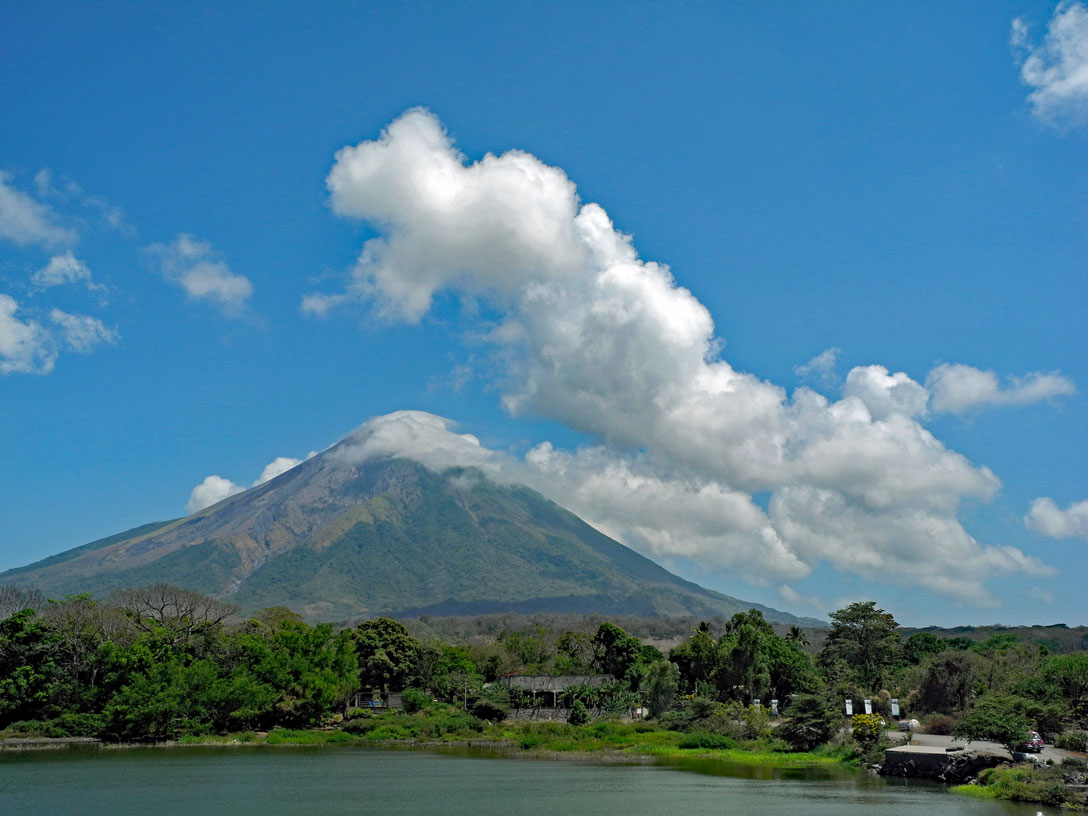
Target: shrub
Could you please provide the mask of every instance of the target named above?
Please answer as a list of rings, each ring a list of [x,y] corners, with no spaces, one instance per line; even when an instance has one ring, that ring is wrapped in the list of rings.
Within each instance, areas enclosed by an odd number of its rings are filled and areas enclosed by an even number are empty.
[[[686,736],[677,746],[682,749],[716,749],[739,748],[739,743],[735,740],[722,735],[704,732],[698,732]]]
[[[776,736],[785,740],[794,751],[809,751],[830,740],[837,731],[841,722],[836,703],[819,695],[803,694],[796,697],[784,713],[789,719],[775,730]]]
[[[1065,786],[1059,770],[1053,767],[1029,765],[1011,766],[1004,765],[982,771],[978,778],[978,784],[993,791],[993,795],[1000,799],[1035,802],[1058,807],[1071,801],[1071,791]]]
[[[99,734],[105,725],[100,715],[92,713],[66,713],[52,721],[49,736],[93,737]]]
[[[590,714],[581,700],[575,700],[571,708],[568,718],[569,724],[578,726],[584,725],[590,721]]]
[[[369,733],[379,725],[377,721],[371,718],[357,718],[346,721],[341,727],[342,730],[350,734],[359,735],[364,735]]]
[[[924,717],[921,723],[920,733],[936,735],[951,735],[956,723],[956,719],[950,716],[938,714],[934,714]]]
[[[882,717],[875,714],[857,714],[852,716],[852,732],[855,739],[866,751],[876,745],[882,735],[884,728]]]
[[[406,713],[413,714],[422,710],[430,701],[430,696],[418,688],[406,688],[402,694],[402,701],[403,709]]]
[[[38,736],[45,736],[45,733],[49,726],[47,722],[39,720],[12,721],[5,729],[8,733],[23,737]]]
[[[1079,751],[1083,752],[1088,749],[1088,732],[1081,730],[1073,730],[1064,732],[1057,737],[1055,741],[1055,746],[1066,750]]]

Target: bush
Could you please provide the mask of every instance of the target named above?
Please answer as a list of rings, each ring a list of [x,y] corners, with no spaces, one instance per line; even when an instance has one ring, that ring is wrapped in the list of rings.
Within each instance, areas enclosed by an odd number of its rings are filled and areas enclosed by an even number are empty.
[[[979,785],[992,791],[994,796],[1001,799],[1039,803],[1059,807],[1072,800],[1072,793],[1065,785],[1059,770],[1053,767],[1029,765],[1011,766],[1004,765],[984,770],[979,774],[978,781]]]
[[[90,713],[66,713],[51,722],[50,729],[53,733],[48,736],[95,737],[101,732],[104,726],[103,720],[98,714]]]
[[[1067,750],[1078,751],[1082,752],[1088,749],[1088,732],[1081,730],[1073,730],[1064,732],[1057,737],[1055,741],[1056,747]]]
[[[431,700],[430,696],[420,689],[412,688],[406,688],[402,694],[402,702],[403,710],[409,714],[413,714],[422,710]]]
[[[794,751],[809,751],[824,743],[828,742],[838,730],[841,721],[836,703],[819,695],[803,694],[796,697],[784,713],[789,719],[776,729],[775,734],[787,742]]]
[[[37,720],[12,721],[4,730],[13,735],[21,737],[28,737],[45,736],[50,724],[45,721]]]
[[[956,724],[956,719],[950,716],[938,714],[934,714],[924,717],[921,723],[920,733],[945,736],[951,735]]]
[[[575,700],[571,708],[568,718],[568,722],[572,725],[580,726],[584,725],[590,721],[590,715],[584,704],[581,700]]]
[[[852,731],[854,738],[861,746],[867,750],[875,746],[881,737],[884,729],[883,720],[878,714],[857,714],[852,716]]]
[[[341,729],[349,734],[360,735],[366,735],[380,724],[375,719],[367,717],[362,717],[349,720],[342,724]]]
[[[682,749],[720,749],[739,748],[739,743],[735,740],[722,735],[704,732],[698,732],[686,736],[677,746]]]

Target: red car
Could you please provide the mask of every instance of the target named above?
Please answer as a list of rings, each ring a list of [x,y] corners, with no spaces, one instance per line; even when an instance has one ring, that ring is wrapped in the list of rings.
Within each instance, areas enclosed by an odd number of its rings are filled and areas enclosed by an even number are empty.
[[[1044,746],[1044,742],[1038,732],[1034,731],[1029,731],[1029,737],[1021,747],[1021,750],[1025,752],[1040,752]]]

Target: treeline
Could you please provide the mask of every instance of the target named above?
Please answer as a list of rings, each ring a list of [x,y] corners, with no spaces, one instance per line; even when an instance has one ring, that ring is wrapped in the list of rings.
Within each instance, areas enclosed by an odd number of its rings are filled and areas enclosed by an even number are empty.
[[[871,700],[875,714],[890,717],[890,701],[897,697],[904,715],[921,718],[930,728],[1014,741],[1032,727],[1051,739],[1083,740],[1088,720],[1088,653],[1053,654],[1004,632],[981,642],[917,632],[904,639],[894,618],[870,602],[853,604],[833,614],[831,627],[815,655],[804,630],[795,627],[780,635],[755,609],[719,623],[701,622],[668,655],[606,620],[560,630],[540,625],[499,629],[462,646],[413,635],[400,623],[386,617],[339,629],[329,624],[310,625],[288,609],[276,606],[239,620],[235,607],[176,587],[158,585],[115,592],[107,601],[81,595],[48,601],[33,592],[0,587],[0,730],[49,736],[96,736],[112,740],[169,739],[181,736],[322,726],[342,721],[353,701],[404,690],[405,707],[412,711],[438,698],[482,720],[498,720],[532,701],[496,682],[503,674],[611,675],[614,681],[601,687],[575,684],[559,695],[576,723],[597,715],[622,715],[644,705],[663,727],[697,733],[702,740],[736,739],[807,750],[829,740],[842,726],[844,700]],[[772,723],[767,710],[773,698],[785,718]],[[1008,733],[996,734],[994,725],[1011,723]]]

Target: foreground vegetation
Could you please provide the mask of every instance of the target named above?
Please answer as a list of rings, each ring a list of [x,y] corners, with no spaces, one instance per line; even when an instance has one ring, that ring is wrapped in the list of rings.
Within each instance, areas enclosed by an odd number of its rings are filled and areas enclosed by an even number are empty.
[[[1057,653],[1004,632],[979,642],[918,631],[903,639],[894,618],[868,601],[839,609],[818,651],[799,628],[778,632],[755,610],[735,615],[718,629],[705,621],[666,654],[612,623],[596,621],[558,631],[536,623],[460,644],[414,638],[401,623],[384,617],[346,628],[307,624],[287,608],[274,607],[239,620],[233,606],[165,584],[117,592],[106,601],[81,594],[47,602],[32,592],[0,587],[0,736],[93,737],[115,743],[168,741],[291,744],[389,742],[492,744],[516,751],[706,756],[786,766],[879,761],[892,699],[930,731],[997,741],[1014,750],[1034,729],[1063,747],[1085,751],[1088,734],[1088,652]],[[511,717],[540,703],[501,678],[516,674],[608,675],[607,682],[577,682],[557,694],[568,722],[524,722]],[[1065,781],[1015,770],[988,774],[973,793],[1005,797],[1054,796],[1051,789]],[[392,691],[403,691],[403,710],[382,712],[367,705]],[[860,712],[868,699],[874,713],[842,717],[846,698]],[[629,722],[636,708],[651,721]],[[773,699],[782,716],[773,718],[768,709]]]

